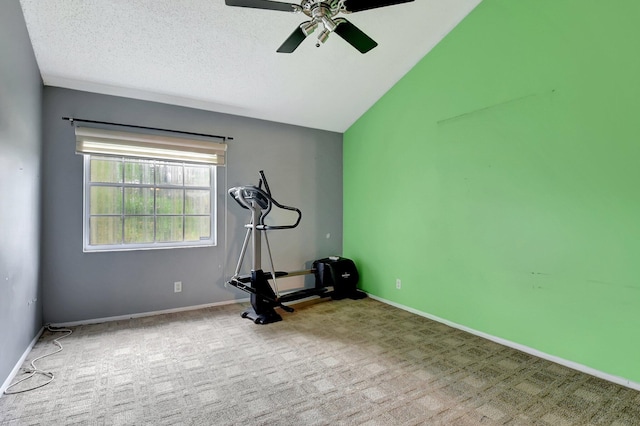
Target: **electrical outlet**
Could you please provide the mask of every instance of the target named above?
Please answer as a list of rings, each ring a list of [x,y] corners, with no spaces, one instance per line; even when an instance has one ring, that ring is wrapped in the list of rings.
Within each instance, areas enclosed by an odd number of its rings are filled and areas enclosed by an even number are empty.
[[[175,282],[174,283],[174,292],[177,293],[182,291],[182,283],[181,281],[177,281]]]
[[[398,279],[396,279],[396,289],[401,289],[401,281],[398,277]]]

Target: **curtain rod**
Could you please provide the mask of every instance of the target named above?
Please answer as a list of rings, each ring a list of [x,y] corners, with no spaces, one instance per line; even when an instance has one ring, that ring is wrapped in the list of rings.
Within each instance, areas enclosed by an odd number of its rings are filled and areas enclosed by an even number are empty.
[[[134,128],[140,129],[162,131],[182,134],[196,136],[209,137],[222,139],[224,141],[229,140],[233,140],[233,137],[223,136],[208,134],[191,132],[175,130],[143,126],[126,124],[93,120],[83,119],[71,117],[62,117],[63,120],[67,120],[73,125],[74,122],[79,122],[97,124],[101,124],[118,126]]]

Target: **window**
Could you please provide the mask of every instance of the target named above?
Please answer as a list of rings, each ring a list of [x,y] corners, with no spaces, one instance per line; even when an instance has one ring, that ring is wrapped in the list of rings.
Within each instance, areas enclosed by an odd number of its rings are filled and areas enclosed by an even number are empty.
[[[77,142],[77,152],[84,155],[84,252],[215,245],[216,187],[216,164],[224,164],[219,154],[196,151],[183,150],[176,154],[166,155],[176,147],[184,149],[184,145],[167,146],[163,145],[156,151],[152,150],[147,138],[142,148],[130,141],[144,136],[99,130],[100,137],[86,135],[97,132],[92,129],[86,133],[76,128]],[[221,144],[210,144],[206,148],[214,146],[219,149]],[[104,155],[113,152],[129,155]],[[153,142],[156,146],[159,140],[154,135]],[[111,140],[105,139],[104,135],[115,137]],[[217,162],[211,161],[217,154]],[[207,160],[202,160],[201,156],[207,156]],[[148,158],[153,155],[161,158]],[[184,158],[194,161],[188,163]],[[99,149],[91,150],[99,145]]]

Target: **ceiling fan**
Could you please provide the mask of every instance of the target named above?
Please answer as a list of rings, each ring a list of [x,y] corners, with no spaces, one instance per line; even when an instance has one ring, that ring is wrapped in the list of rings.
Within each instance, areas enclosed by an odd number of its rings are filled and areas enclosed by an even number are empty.
[[[410,2],[415,0],[302,0],[300,5],[268,0],[225,0],[226,5],[297,13],[302,12],[311,19],[300,24],[278,49],[277,52],[284,53],[292,53],[302,42],[309,35],[318,27],[322,27],[316,46],[318,47],[327,40],[330,34],[334,32],[363,54],[377,46],[376,42],[350,22],[341,17],[336,17],[340,12],[345,14]]]

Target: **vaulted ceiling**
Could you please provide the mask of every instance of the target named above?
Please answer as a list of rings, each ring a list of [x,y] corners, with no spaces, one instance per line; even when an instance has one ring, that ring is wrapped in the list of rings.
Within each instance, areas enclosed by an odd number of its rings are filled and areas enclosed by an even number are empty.
[[[291,54],[277,53],[277,49],[299,24],[309,19],[305,14],[227,6],[223,0],[20,0],[39,68],[45,85],[62,87],[161,102],[339,132],[343,132],[424,56],[478,4],[481,0],[424,0],[341,15],[377,42],[378,46],[366,54],[360,53],[335,33],[324,44],[316,48],[316,33],[312,34]]]

